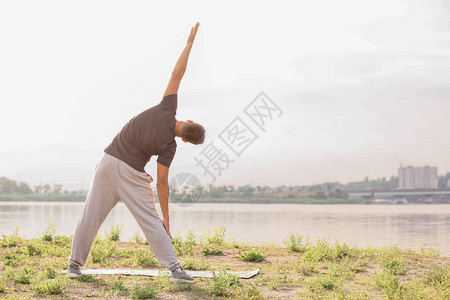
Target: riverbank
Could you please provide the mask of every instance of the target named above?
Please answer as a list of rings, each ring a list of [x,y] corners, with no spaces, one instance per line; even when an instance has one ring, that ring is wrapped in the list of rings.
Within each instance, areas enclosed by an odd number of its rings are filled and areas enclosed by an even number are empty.
[[[25,194],[0,194],[0,202],[15,202],[13,201],[30,202],[34,201],[41,202],[84,202],[86,199],[86,195],[82,194],[54,195],[53,194],[47,195]]]
[[[176,203],[251,203],[262,204],[266,203],[293,204],[359,204],[362,202],[357,199],[338,199],[332,198],[322,199],[318,199],[310,197],[294,198],[264,198],[260,197],[240,198],[224,198],[202,197],[193,199],[189,197],[182,197],[175,195],[171,195],[170,198],[171,202]],[[55,195],[51,194],[50,195],[20,194],[8,194],[4,195],[0,195],[0,201],[3,202],[22,201],[63,202],[84,202],[86,199],[86,195],[82,194]],[[156,197],[156,202],[159,202]]]
[[[110,299],[146,298],[171,299],[175,298],[206,299],[225,297],[247,299],[264,299],[268,298],[285,299],[385,299],[446,299],[450,298],[450,259],[429,248],[423,247],[417,250],[401,250],[396,247],[382,248],[355,248],[341,243],[331,244],[323,239],[311,244],[304,236],[289,234],[285,240],[285,247],[249,245],[226,237],[224,228],[217,228],[197,237],[190,231],[185,237],[175,236],[172,241],[182,264],[188,270],[217,270],[217,276],[212,279],[198,279],[192,284],[171,284],[167,276],[151,277],[112,275],[85,275],[75,280],[70,280],[58,272],[66,268],[71,246],[71,238],[66,236],[54,236],[54,228],[48,227],[40,239],[26,240],[15,234],[0,239],[0,252],[2,259],[0,263],[0,297],[8,299],[27,299],[37,297],[65,299],[84,297],[94,297]],[[163,270],[141,236],[136,235],[129,241],[118,241],[122,230],[115,225],[103,238],[98,237],[93,246],[86,266],[90,268],[153,269]],[[261,267],[259,275],[251,279],[244,280],[227,273],[227,270],[239,271],[256,269]]]

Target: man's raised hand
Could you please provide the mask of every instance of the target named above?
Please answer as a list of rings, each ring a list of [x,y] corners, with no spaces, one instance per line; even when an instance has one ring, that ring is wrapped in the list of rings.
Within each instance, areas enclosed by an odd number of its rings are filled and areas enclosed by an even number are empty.
[[[187,43],[174,68],[170,79],[167,87],[164,93],[164,97],[171,94],[177,94],[180,82],[185,72],[187,65],[188,58],[199,26],[199,22],[198,21],[194,27],[191,30],[190,34],[188,38]]]
[[[196,36],[199,25],[199,22],[197,22],[195,26],[191,28],[191,31],[187,41],[187,44],[191,44],[192,45],[194,41],[195,37]]]

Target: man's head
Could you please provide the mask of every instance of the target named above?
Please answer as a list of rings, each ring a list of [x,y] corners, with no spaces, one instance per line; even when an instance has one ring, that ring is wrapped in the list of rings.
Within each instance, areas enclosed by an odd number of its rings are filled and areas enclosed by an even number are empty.
[[[190,120],[187,120],[187,122],[183,122],[181,128],[180,136],[184,142],[188,142],[196,145],[201,144],[204,142],[205,134],[205,130],[203,126]]]

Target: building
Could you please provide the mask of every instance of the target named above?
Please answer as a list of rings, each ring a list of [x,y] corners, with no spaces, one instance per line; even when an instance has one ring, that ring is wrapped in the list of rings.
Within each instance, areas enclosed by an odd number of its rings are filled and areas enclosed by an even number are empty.
[[[399,189],[438,189],[438,182],[437,167],[423,166],[425,167],[417,167],[410,166],[406,167],[401,167],[398,169],[399,185]]]

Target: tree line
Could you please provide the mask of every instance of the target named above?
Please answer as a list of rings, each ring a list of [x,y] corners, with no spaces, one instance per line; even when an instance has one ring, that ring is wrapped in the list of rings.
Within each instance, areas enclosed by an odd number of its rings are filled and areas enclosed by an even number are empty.
[[[54,185],[46,184],[41,184],[33,186],[25,182],[18,182],[14,180],[10,179],[6,177],[0,177],[0,194],[17,194],[28,195],[32,194],[41,195],[51,195],[74,194],[80,194],[82,191],[73,191],[63,190],[63,184],[52,184]]]
[[[217,186],[212,184],[205,186],[196,187],[203,196],[214,198],[227,198],[246,197],[244,198],[263,196],[281,196],[285,198],[294,198],[300,195],[308,194],[317,199],[335,198],[340,199],[348,199],[347,191],[354,190],[365,190],[369,189],[376,190],[392,190],[398,187],[399,181],[397,176],[392,176],[388,179],[384,177],[374,179],[370,179],[366,176],[364,180],[351,182],[344,184],[337,182],[328,182],[310,185],[305,185],[289,186],[283,185],[276,187],[271,187],[264,185],[253,186],[248,184],[240,186],[230,185],[221,185]],[[69,191],[63,188],[63,184],[42,184],[31,186],[25,182],[18,182],[12,179],[5,177],[0,177],[0,194],[24,194],[47,195],[82,194],[82,190],[76,191]],[[445,174],[438,176],[438,188],[443,189],[450,188],[448,185],[450,181],[450,171]],[[187,190],[177,191],[170,187],[173,194],[187,192]]]

